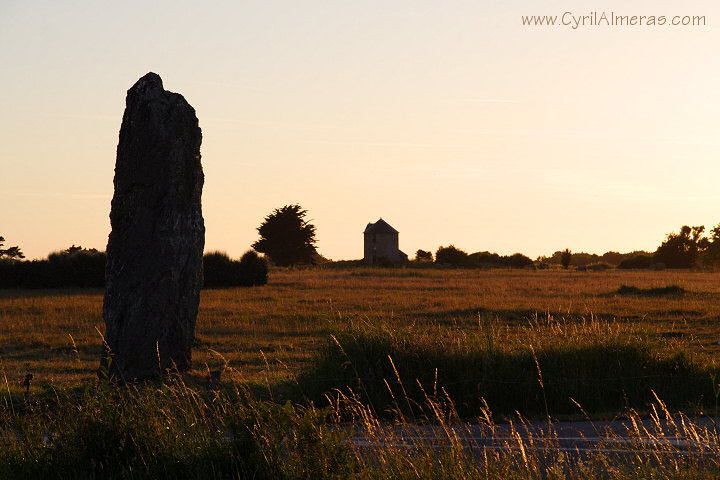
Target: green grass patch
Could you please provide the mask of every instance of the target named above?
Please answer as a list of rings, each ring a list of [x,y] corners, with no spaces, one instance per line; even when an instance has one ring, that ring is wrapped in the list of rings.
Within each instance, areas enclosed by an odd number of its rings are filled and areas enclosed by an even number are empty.
[[[298,380],[310,398],[318,400],[329,391],[353,392],[380,414],[399,411],[403,415],[416,415],[427,399],[452,398],[460,417],[473,418],[481,415],[487,406],[496,414],[533,416],[579,414],[579,403],[586,412],[595,413],[619,412],[626,408],[645,409],[654,393],[674,408],[698,407],[714,398],[712,375],[718,373],[716,368],[699,364],[685,351],[662,355],[649,339],[637,334],[614,330],[612,324],[576,325],[557,334],[563,327],[528,329],[525,344],[520,331],[513,344],[499,337],[499,333],[487,325],[472,331],[448,328],[430,328],[424,331],[405,330],[361,323],[335,333],[315,358],[312,369]]]
[[[636,287],[634,286],[622,285],[617,289],[616,293],[620,295],[626,295],[649,296],[653,297],[674,296],[679,296],[686,293],[685,289],[677,285],[673,285],[661,287],[643,288]]]

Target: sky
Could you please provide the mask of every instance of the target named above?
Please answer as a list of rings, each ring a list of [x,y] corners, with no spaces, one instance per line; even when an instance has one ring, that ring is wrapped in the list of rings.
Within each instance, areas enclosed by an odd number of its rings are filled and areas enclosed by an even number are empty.
[[[0,234],[32,259],[75,245],[103,250],[107,243],[114,163],[126,92],[145,72],[159,73],[167,90],[181,93],[195,109],[204,135],[201,149],[204,172],[203,210],[206,226],[206,251],[222,250],[237,258],[257,239],[257,227],[271,210],[294,202],[302,205],[317,228],[318,252],[334,260],[362,258],[362,230],[381,216],[400,232],[400,248],[412,257],[417,249],[432,250],[451,244],[468,251],[521,252],[533,258],[566,248],[589,252],[654,250],[668,233],[686,224],[712,226],[720,223],[720,56],[720,5],[717,1],[505,0],[346,0],[125,1],[1,1],[0,6]],[[595,25],[592,14],[666,17],[666,25]],[[522,16],[559,16],[556,26],[523,25]],[[704,25],[671,26],[674,17],[704,16]]]

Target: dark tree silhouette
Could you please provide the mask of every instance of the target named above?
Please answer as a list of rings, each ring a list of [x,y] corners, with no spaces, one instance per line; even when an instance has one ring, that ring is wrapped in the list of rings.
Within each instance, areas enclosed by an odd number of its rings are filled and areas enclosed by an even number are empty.
[[[17,258],[21,258],[19,259],[25,258],[24,254],[23,254],[18,246],[8,247],[10,248],[4,249],[2,248],[5,241],[4,237],[0,236],[0,259],[5,258],[11,258],[9,259]]]
[[[516,253],[508,257],[503,257],[503,262],[508,266],[515,268],[522,268],[528,266],[533,265],[533,261],[528,257],[520,253]]]
[[[439,247],[435,255],[435,262],[439,264],[460,265],[464,265],[468,263],[468,254],[464,251],[457,248],[452,244],[447,247]]]
[[[277,266],[288,266],[303,263],[313,263],[316,252],[315,226],[306,220],[307,211],[297,204],[292,204],[275,210],[266,217],[258,229],[260,239],[251,245],[258,252],[265,253]]]
[[[210,288],[236,286],[257,286],[266,285],[268,278],[268,268],[267,263],[264,257],[260,257],[256,252],[251,250],[245,253],[240,260],[233,260],[224,252],[211,252],[204,254],[203,259],[204,281],[204,286]]]
[[[433,257],[432,252],[428,251],[425,251],[421,249],[418,249],[416,253],[416,261],[423,262],[431,262],[433,261]]]
[[[710,230],[711,236],[707,243],[707,247],[705,250],[705,262],[708,264],[713,266],[720,262],[720,223],[714,227]]]
[[[564,269],[567,269],[569,266],[572,258],[572,254],[570,250],[566,248],[562,253],[561,256],[561,263]]]
[[[655,261],[664,263],[669,268],[689,268],[695,265],[699,252],[707,248],[709,244],[708,240],[702,237],[704,230],[704,226],[683,226],[678,233],[672,232],[668,234],[666,239],[658,248],[654,255]]]

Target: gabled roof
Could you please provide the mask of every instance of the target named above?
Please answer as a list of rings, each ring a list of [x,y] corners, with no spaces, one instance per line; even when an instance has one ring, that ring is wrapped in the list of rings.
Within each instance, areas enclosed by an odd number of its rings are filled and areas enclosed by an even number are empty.
[[[400,233],[381,218],[377,222],[373,223],[369,223],[364,231],[365,234],[383,234],[392,233],[396,234]]]

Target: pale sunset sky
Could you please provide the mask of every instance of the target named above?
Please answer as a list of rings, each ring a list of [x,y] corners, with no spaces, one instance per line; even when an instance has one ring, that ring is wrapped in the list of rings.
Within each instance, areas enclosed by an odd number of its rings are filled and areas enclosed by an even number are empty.
[[[654,250],[667,234],[684,224],[713,226],[720,221],[720,5],[715,1],[508,0],[258,1],[1,1],[0,19],[0,235],[34,259],[75,244],[104,250],[107,241],[114,163],[126,91],[149,70],[160,74],[167,90],[181,93],[195,109],[203,132],[202,159],[205,175],[203,209],[206,225],[206,251],[223,250],[236,258],[249,248],[265,215],[284,204],[301,203],[316,226],[319,252],[333,260],[362,258],[362,229],[380,216],[400,231],[400,248],[411,256],[420,248],[433,251],[450,243],[469,252],[487,250],[505,254],[521,252],[533,258],[566,248],[589,252]],[[560,23],[565,11],[578,18],[593,12],[633,16],[704,16],[704,26],[630,26],[586,25],[526,26],[522,15],[557,15]]]

